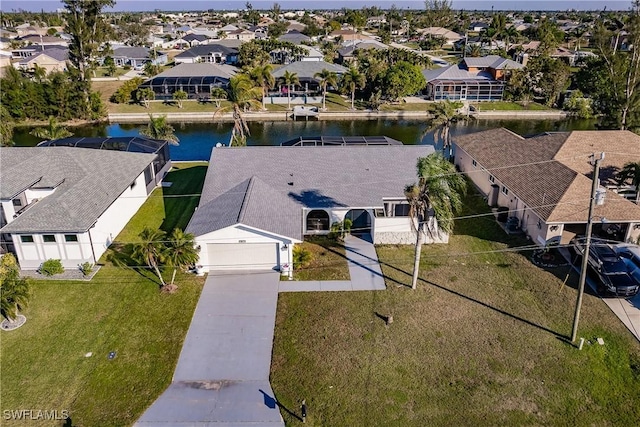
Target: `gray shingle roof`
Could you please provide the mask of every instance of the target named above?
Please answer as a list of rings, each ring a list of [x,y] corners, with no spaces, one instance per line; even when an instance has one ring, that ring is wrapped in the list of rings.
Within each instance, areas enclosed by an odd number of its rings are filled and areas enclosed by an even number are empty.
[[[491,76],[482,73],[476,74],[470,72],[456,64],[454,64],[449,66],[436,69],[426,69],[421,72],[427,82],[438,79],[461,80],[492,80]]]
[[[143,47],[135,46],[137,47],[121,47],[114,49],[113,53],[113,57],[121,57],[137,59],[145,59],[150,57],[149,48]]]
[[[503,58],[497,55],[490,55],[483,57],[468,57],[464,59],[464,61],[468,67],[488,67],[496,69],[519,69],[523,68],[523,65],[514,61],[509,59]]]
[[[0,170],[2,170],[2,179],[0,183],[0,199],[10,199],[36,182],[35,187],[44,188],[57,188],[52,194],[43,198],[3,228],[2,232],[12,233],[45,232],[83,232],[90,228],[100,216],[155,159],[156,154],[148,154],[66,147],[10,147],[0,149]]]
[[[434,153],[432,146],[394,146],[285,147],[260,147],[214,148],[212,154],[199,206],[186,229],[198,236],[239,223],[295,239],[302,239],[302,208],[357,207],[382,207],[384,197],[403,197],[403,186],[416,181],[416,159]]]
[[[276,79],[283,76],[286,71],[297,74],[298,78],[314,79],[315,74],[320,72],[324,69],[340,74],[346,73],[348,69],[342,66],[336,64],[332,64],[324,61],[296,61],[279,68],[272,73]]]
[[[213,53],[220,53],[225,55],[236,54],[238,53],[238,49],[220,44],[216,43],[217,44],[202,44],[191,48],[175,56],[179,58],[190,57],[188,58],[203,56],[207,56]]]
[[[47,49],[46,51],[37,53],[20,61],[20,64],[27,64],[43,54],[58,61],[67,61],[69,58],[69,50],[64,48],[59,48],[57,49]]]
[[[224,64],[202,63],[181,63],[153,77],[155,78],[162,77],[195,77],[218,76],[228,79],[235,75],[238,70],[236,67]]]

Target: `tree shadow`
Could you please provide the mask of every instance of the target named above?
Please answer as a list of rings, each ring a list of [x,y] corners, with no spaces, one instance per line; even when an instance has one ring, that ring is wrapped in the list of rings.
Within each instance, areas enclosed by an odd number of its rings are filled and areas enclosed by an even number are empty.
[[[289,192],[288,196],[297,202],[307,207],[321,208],[336,207],[346,207],[348,206],[337,201],[332,197],[324,195],[317,188],[312,190],[305,190],[299,193]],[[291,177],[291,182],[295,184],[295,177]]]
[[[134,244],[132,243],[123,244],[115,242],[109,247],[109,253],[106,257],[106,260],[116,267],[126,268],[134,271],[142,277],[156,284],[160,287],[163,285],[155,274],[151,274],[147,266],[140,266],[139,262],[133,259],[132,255],[134,251]]]

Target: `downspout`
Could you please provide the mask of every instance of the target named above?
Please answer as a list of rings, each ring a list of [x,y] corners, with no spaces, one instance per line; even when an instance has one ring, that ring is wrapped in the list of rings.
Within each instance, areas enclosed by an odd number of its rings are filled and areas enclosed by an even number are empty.
[[[94,265],[97,264],[97,260],[95,255],[95,251],[93,245],[93,243],[90,230],[95,227],[95,222],[87,231],[88,233],[90,244],[93,260],[94,261],[93,263]]]

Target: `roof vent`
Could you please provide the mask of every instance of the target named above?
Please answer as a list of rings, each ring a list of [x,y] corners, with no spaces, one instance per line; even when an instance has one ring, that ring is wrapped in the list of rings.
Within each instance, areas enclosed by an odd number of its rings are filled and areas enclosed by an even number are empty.
[[[293,186],[294,184],[294,182],[292,181],[290,182],[288,182],[288,184],[289,186]]]

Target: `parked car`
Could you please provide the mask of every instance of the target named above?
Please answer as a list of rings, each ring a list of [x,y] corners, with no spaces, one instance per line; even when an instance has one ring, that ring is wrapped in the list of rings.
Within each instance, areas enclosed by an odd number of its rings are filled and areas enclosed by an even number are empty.
[[[630,274],[635,281],[640,284],[640,246],[622,243],[614,246],[616,253],[624,260],[627,265]]]
[[[625,261],[616,251],[608,241],[596,238],[592,238],[588,258],[588,267],[594,275],[597,282],[596,284],[598,293],[605,295],[613,295],[621,297],[631,297],[637,294],[640,289],[640,283],[632,277],[630,270]],[[572,248],[575,254],[580,256],[584,256],[585,248],[585,237],[577,237],[572,240]]]

